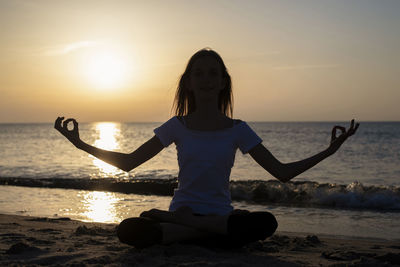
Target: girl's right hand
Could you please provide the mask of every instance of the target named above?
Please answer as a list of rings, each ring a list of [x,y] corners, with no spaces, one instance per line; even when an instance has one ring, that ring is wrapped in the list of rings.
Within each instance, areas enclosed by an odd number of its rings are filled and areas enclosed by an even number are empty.
[[[78,148],[81,141],[79,136],[79,132],[78,123],[75,119],[71,118],[68,119],[64,121],[64,117],[58,117],[55,121],[54,128],[57,130],[64,136],[73,144]],[[72,130],[68,130],[68,123],[72,121],[73,122],[73,126],[74,126]]]

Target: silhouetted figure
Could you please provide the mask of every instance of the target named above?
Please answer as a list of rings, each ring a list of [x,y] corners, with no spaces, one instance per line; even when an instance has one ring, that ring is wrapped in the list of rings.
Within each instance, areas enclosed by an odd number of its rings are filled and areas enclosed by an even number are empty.
[[[247,153],[268,172],[282,182],[287,182],[336,152],[348,137],[354,134],[359,126],[352,121],[348,130],[340,126],[333,127],[331,141],[327,149],[307,159],[290,163],[280,163],[264,146],[260,138],[244,121],[232,119],[232,100],[231,79],[222,59],[215,51],[204,49],[194,54],[189,61],[179,83],[174,102],[175,116],[154,130],[155,135],[133,152],[129,154],[103,150],[92,146],[82,141],[79,136],[78,123],[74,118],[63,121],[65,117],[58,117],[55,122],[55,128],[77,147],[108,163],[128,172],[158,154],[163,148],[175,143],[177,149],[179,166],[178,187],[175,191],[168,211],[154,209],[144,212],[138,218],[129,218],[121,222],[118,228],[118,236],[121,241],[139,248],[150,246],[157,243],[165,244],[178,241],[193,242],[226,247],[238,247],[252,241],[263,240],[274,233],[278,225],[274,216],[267,211],[253,212],[232,209],[229,188],[229,179],[237,148],[244,154]],[[75,127],[71,130],[67,130],[67,124],[72,121]],[[342,132],[337,138],[336,134],[338,129]]]

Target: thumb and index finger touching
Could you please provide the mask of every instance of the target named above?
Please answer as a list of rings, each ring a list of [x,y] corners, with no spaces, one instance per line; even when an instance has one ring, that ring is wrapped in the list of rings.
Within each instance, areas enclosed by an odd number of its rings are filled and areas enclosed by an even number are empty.
[[[58,130],[59,131],[69,131],[68,128],[68,123],[72,121],[74,126],[72,130],[70,131],[74,131],[78,130],[78,123],[75,119],[71,118],[69,118],[64,121],[64,117],[57,117],[57,119],[55,121],[54,128]]]
[[[69,118],[63,122],[63,128],[68,131],[69,131],[68,128],[68,123],[72,121],[74,126],[72,130],[70,131],[74,131],[78,130],[78,123],[75,119],[71,118]]]
[[[339,129],[341,131],[341,135],[345,134],[346,132],[346,131],[345,127],[341,126],[334,126],[332,130],[332,134],[331,139],[332,141],[338,138],[336,135],[337,130]]]
[[[360,124],[358,123],[355,124],[355,120],[353,119],[352,118],[349,129],[346,132],[346,128],[342,126],[334,126],[332,130],[332,138],[330,139],[334,140],[340,137],[341,136],[346,137],[346,138],[354,134],[357,130]],[[336,133],[338,129],[341,131],[341,135],[338,137],[337,138]]]

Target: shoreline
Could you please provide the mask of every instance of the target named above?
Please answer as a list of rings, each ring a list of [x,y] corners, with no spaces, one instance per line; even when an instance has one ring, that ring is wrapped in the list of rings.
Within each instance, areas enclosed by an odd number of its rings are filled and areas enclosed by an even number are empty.
[[[284,184],[276,180],[231,180],[229,184],[232,201],[243,202],[248,204],[263,205],[274,205],[304,208],[321,208],[378,212],[399,212],[400,186],[368,185],[355,181],[348,184],[322,183],[311,181],[291,181]],[[130,179],[104,178],[89,179],[85,178],[33,178],[11,177],[0,177],[0,187],[11,186],[30,189],[35,188],[95,191],[110,193],[115,193],[172,197],[178,184],[177,178],[167,174],[164,178],[149,178],[139,177]]]
[[[380,265],[391,266],[400,264],[400,247],[399,242],[388,240],[372,238],[350,238],[343,236],[316,235],[300,233],[284,232],[278,232],[266,240],[252,243],[240,249],[215,249],[185,244],[156,245],[152,247],[139,250],[133,247],[120,243],[115,234],[116,224],[112,224],[76,221],[66,218],[54,218],[0,214],[0,265],[73,265],[88,266],[97,265],[120,266],[132,265],[147,266],[174,266],[178,265],[187,266],[264,266],[268,265],[277,266],[310,266],[331,265],[376,266]]]

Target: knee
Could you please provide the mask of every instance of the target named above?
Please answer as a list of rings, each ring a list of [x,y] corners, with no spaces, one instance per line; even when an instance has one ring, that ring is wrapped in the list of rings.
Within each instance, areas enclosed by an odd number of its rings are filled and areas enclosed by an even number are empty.
[[[121,243],[127,243],[129,239],[130,222],[130,218],[124,220],[118,225],[117,230],[117,235]]]
[[[147,218],[133,217],[135,218],[129,218],[122,221],[117,228],[117,235],[120,241],[127,244],[132,245],[138,248],[142,248],[147,247],[153,245],[157,243],[161,243],[162,239],[162,229],[161,225],[157,222]]]
[[[252,230],[259,233],[259,239],[262,240],[266,239],[268,237],[272,236],[273,234],[276,230],[278,226],[277,220],[276,219],[274,215],[268,212],[252,212],[247,216],[249,216],[249,220],[251,224],[250,226]]]
[[[259,212],[260,215],[259,216],[261,227],[264,237],[265,235],[264,239],[273,235],[276,230],[278,226],[278,223],[274,215],[268,212]]]
[[[228,221],[228,235],[235,236],[241,236],[241,238],[246,237],[253,241],[258,240],[263,240],[268,237],[272,235],[276,230],[278,226],[275,216],[268,212],[253,212],[246,214],[234,214],[229,216]]]

